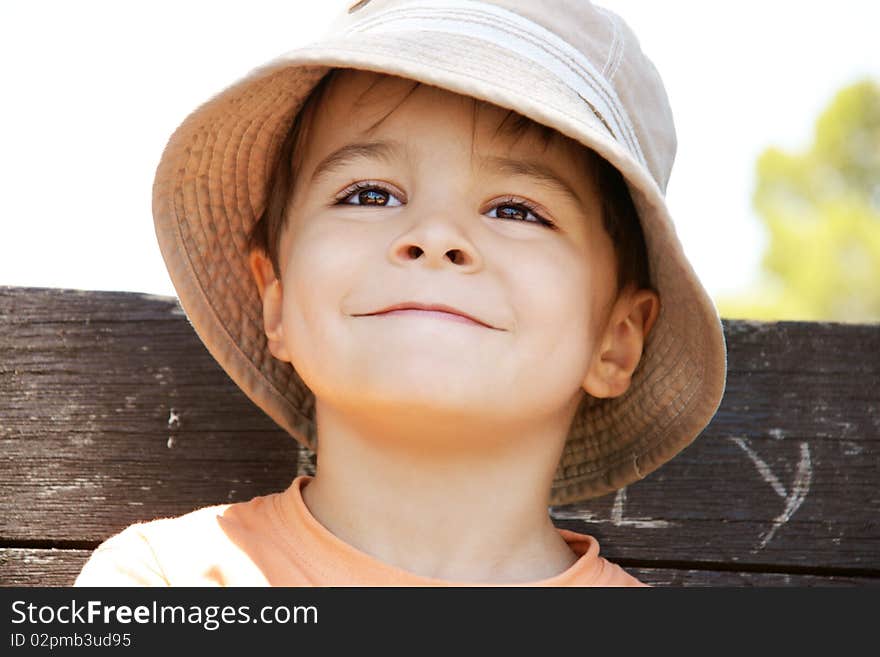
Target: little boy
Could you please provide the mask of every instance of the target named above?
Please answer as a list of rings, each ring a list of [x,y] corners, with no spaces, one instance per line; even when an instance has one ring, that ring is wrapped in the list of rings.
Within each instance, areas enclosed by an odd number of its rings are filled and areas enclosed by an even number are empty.
[[[408,586],[459,585],[636,586],[642,583],[601,556],[595,538],[554,527],[547,508],[611,492],[647,475],[690,443],[711,419],[724,392],[726,350],[718,314],[682,252],[663,198],[675,151],[673,122],[661,81],[621,18],[584,0],[363,0],[353,4],[323,40],[264,66],[196,110],[173,135],[159,166],[154,189],[154,213],[159,244],[186,314],[208,350],[252,400],[318,457],[315,476],[300,475],[282,492],[130,526],[98,547],[77,578],[76,585],[159,585]]]

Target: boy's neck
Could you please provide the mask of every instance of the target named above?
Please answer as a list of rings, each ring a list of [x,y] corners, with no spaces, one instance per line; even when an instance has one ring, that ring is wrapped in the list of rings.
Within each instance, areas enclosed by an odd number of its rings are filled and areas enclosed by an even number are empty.
[[[458,421],[454,437],[438,428],[434,435],[426,433],[424,421],[408,433],[399,414],[392,423],[334,409],[319,402],[318,413],[320,442],[317,474],[302,493],[305,503],[316,520],[344,542],[388,564],[422,576],[451,581],[482,583],[512,583],[534,581],[558,575],[578,559],[552,524],[546,503],[568,422],[563,416],[556,425],[545,419],[535,427],[497,427],[494,436],[489,426],[466,428]]]

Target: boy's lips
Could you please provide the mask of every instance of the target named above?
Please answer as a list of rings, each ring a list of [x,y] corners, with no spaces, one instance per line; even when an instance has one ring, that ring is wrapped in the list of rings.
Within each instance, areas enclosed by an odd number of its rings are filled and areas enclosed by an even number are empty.
[[[390,306],[378,311],[354,316],[369,316],[387,314],[400,314],[407,311],[419,311],[419,314],[429,314],[446,319],[452,319],[482,326],[490,329],[501,330],[465,312],[454,307],[443,304],[425,303],[411,301],[407,301]]]

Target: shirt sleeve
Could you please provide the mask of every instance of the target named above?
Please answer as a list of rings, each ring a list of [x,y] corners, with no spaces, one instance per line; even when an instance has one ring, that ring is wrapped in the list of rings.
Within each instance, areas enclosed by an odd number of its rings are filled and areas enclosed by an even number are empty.
[[[131,587],[135,586],[148,587],[166,587],[170,585],[156,556],[146,537],[138,529],[137,525],[132,525],[106,540],[93,551],[74,582],[73,587]]]

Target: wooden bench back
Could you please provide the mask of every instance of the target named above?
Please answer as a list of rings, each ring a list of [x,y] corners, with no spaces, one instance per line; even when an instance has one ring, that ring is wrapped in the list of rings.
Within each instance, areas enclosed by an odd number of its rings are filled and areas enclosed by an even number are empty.
[[[0,585],[70,585],[92,549],[101,541],[132,522],[184,513],[200,506],[242,500],[283,489],[297,473],[311,472],[311,457],[243,395],[204,349],[174,298],[127,293],[0,287],[0,490]],[[586,503],[551,508],[554,523],[598,537],[605,556],[655,585],[823,585],[880,584],[880,326],[793,322],[770,323],[724,321],[730,359],[727,390],[719,412],[695,443],[646,479],[619,492]]]

